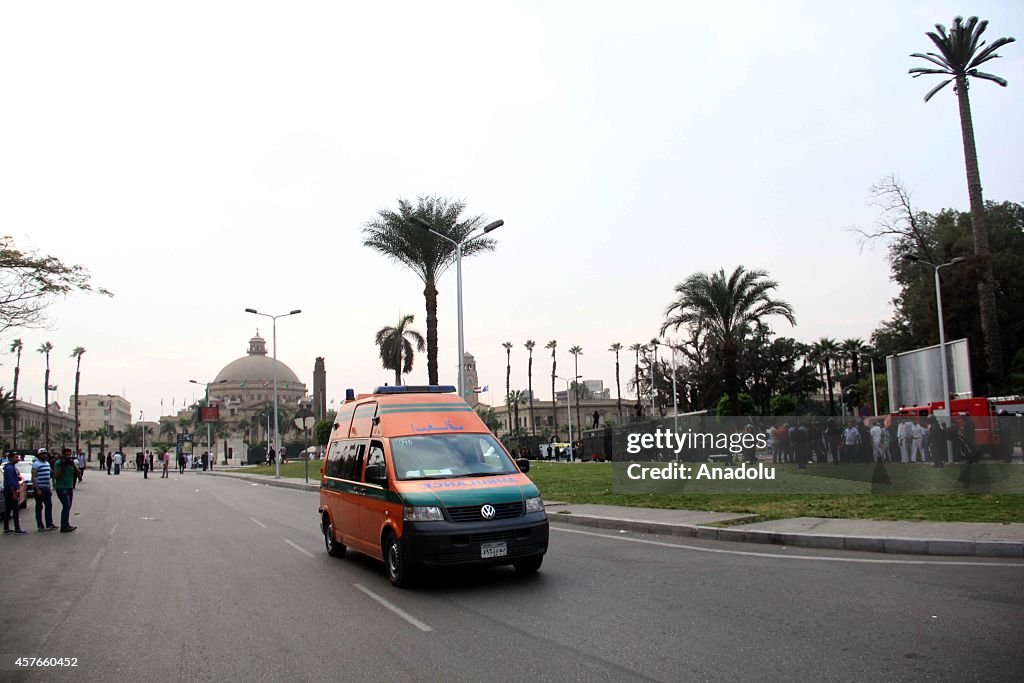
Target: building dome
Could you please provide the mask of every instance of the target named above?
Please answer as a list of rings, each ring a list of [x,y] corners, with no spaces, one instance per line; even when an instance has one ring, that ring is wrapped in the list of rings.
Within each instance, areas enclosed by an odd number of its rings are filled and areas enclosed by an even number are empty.
[[[259,386],[268,382],[273,382],[275,361],[277,368],[277,377],[278,385],[286,384],[297,385],[301,384],[297,376],[287,365],[268,356],[265,341],[258,333],[250,339],[248,354],[229,363],[217,374],[214,383],[223,382],[240,385]]]

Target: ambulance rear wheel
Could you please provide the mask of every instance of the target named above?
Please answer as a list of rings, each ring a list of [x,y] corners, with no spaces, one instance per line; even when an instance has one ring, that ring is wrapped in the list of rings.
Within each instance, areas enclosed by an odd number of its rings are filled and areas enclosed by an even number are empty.
[[[543,560],[543,556],[540,556],[532,558],[516,561],[513,564],[514,569],[518,574],[527,575],[535,573],[540,569]]]
[[[383,553],[387,575],[390,582],[395,586],[401,588],[411,586],[414,581],[415,569],[408,559],[407,554],[403,549],[402,545],[394,532],[389,531],[385,538],[383,546]]]
[[[326,550],[331,557],[343,557],[346,551],[346,547],[335,539],[333,526],[328,515],[324,515],[322,522],[322,528],[324,536]]]

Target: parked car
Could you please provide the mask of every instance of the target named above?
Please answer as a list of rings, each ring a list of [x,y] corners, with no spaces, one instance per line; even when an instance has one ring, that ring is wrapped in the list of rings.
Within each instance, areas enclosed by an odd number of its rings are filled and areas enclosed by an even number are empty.
[[[22,509],[26,507],[28,497],[34,496],[34,485],[32,479],[32,464],[28,462],[20,461],[15,465],[21,477],[22,481],[22,485],[26,490],[25,502],[21,504]]]

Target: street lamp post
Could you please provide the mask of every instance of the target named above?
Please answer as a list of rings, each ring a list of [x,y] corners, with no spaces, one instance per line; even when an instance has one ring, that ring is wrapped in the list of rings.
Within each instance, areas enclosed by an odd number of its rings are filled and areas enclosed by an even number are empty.
[[[274,450],[277,455],[275,458],[275,478],[280,478],[280,460],[278,406],[277,356],[276,353],[276,322],[277,318],[284,317],[301,313],[301,309],[296,309],[284,314],[272,315],[260,312],[251,308],[245,308],[245,312],[265,317],[272,318],[272,326],[273,366],[273,386],[274,408]]]
[[[571,403],[569,399],[570,389],[570,380],[566,378],[556,375],[556,378],[566,382],[566,397],[568,421],[568,433],[570,452],[574,454],[574,447],[572,426]],[[578,375],[571,381],[578,381],[583,375]]]
[[[140,429],[142,437],[142,448],[143,458],[146,459],[145,448],[146,443],[145,440],[146,435],[145,432],[144,415],[144,411],[140,410]],[[76,457],[78,455],[76,451]]]
[[[308,431],[311,424],[315,418],[307,403],[300,403],[300,409],[294,419],[294,424],[303,430],[304,442],[305,480],[307,484],[309,480],[308,474],[309,472],[309,446]]]
[[[462,285],[462,274],[461,263],[463,246],[504,225],[504,220],[496,220],[483,227],[479,233],[467,235],[463,240],[458,242],[435,230],[431,224],[419,216],[411,216],[412,221],[435,236],[443,239],[456,247],[457,293],[458,356],[459,367],[458,384],[459,394],[462,399],[466,401],[465,374],[465,360]]]
[[[902,257],[906,260],[931,266],[934,270],[934,278],[936,297],[939,337],[941,372],[945,418],[946,422],[945,427],[946,431],[947,455],[948,460],[952,464],[953,448],[952,441],[948,432],[952,424],[949,397],[949,384],[941,293],[940,269],[966,261],[966,257],[957,257],[944,264],[936,264],[923,260],[916,256],[908,254]]]

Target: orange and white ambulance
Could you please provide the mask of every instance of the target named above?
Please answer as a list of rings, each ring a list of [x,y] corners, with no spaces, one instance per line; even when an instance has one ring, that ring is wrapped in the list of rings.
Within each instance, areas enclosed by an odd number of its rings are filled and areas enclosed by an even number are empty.
[[[529,468],[529,460],[514,460],[467,403],[454,394],[454,386],[380,387],[371,394],[358,396],[342,405],[335,422],[322,469],[319,512],[327,553],[338,558],[349,548],[383,561],[390,581],[397,586],[409,585],[421,567],[512,564],[519,573],[533,573],[540,568],[549,540],[548,521],[539,490],[525,474]]]

